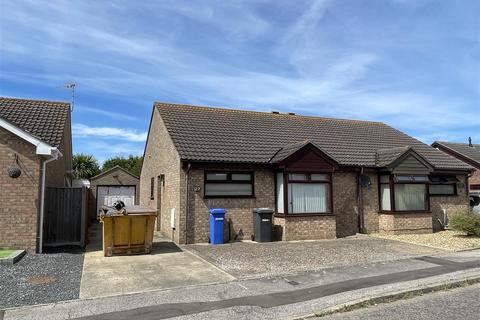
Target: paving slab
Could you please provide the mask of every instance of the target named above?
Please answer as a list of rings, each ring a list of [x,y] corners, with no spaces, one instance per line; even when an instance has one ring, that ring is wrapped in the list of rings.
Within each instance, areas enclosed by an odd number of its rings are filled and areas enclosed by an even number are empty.
[[[226,282],[235,278],[191,253],[184,251],[173,243],[164,241],[165,242],[154,242],[152,254],[104,257],[102,251],[98,250],[89,251],[85,254],[80,291],[80,299],[93,298],[153,290],[192,286],[195,285]]]

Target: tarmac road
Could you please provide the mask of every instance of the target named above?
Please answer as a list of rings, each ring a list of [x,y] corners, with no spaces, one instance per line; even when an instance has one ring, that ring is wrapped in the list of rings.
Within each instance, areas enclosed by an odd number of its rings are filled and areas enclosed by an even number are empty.
[[[319,318],[319,320],[331,320],[376,319],[385,319],[394,320],[398,319],[423,320],[453,319],[470,320],[476,320],[480,319],[480,283],[467,287],[433,293],[409,299],[386,304],[380,304],[376,306]]]

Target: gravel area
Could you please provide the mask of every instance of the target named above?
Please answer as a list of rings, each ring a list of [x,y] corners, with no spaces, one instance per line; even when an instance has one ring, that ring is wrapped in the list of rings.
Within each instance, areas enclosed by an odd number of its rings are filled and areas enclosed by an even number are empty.
[[[75,253],[28,254],[14,265],[0,265],[0,309],[20,306],[54,302],[79,298],[79,293],[83,262],[83,252],[77,252]]]
[[[394,260],[423,255],[427,255],[444,252],[440,250],[394,241],[359,235],[346,238],[332,240],[264,243],[246,242],[241,242],[219,245],[188,245],[183,247],[191,251],[236,277],[241,279],[264,276],[271,276],[306,271],[318,270],[326,267],[341,266]]]
[[[428,246],[449,251],[457,251],[471,249],[480,248],[480,237],[467,236],[461,232],[451,231],[443,231],[429,234],[412,234],[396,235],[374,234],[370,235],[379,238],[400,241],[415,244]]]

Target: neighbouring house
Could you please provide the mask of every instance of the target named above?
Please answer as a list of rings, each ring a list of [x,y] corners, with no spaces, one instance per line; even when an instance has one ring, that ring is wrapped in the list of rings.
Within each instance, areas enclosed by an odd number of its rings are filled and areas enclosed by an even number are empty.
[[[469,190],[472,195],[480,196],[480,144],[473,144],[470,137],[468,143],[447,142],[441,141],[435,141],[432,146],[454,157],[475,168],[475,170],[469,179]],[[476,206],[474,211],[480,211],[480,207]]]
[[[71,187],[72,175],[72,145],[70,103],[0,97],[0,184],[1,188],[0,197],[0,247],[26,249],[33,251],[38,250],[41,242],[42,234],[41,221],[44,213],[45,193],[46,187]]]
[[[120,200],[124,202],[126,206],[131,206],[139,203],[139,194],[140,190],[139,186],[140,178],[119,166],[116,166],[95,176],[90,179],[89,198],[89,220],[96,220],[99,211],[103,205],[111,206],[115,201]]]
[[[227,208],[225,231],[226,240],[250,239],[252,234],[252,208],[269,207],[274,209],[274,232],[278,240],[326,239],[353,235],[360,231],[395,233],[427,233],[441,228],[444,208],[451,212],[468,208],[467,177],[472,171],[472,167],[383,123],[378,122],[335,119],[274,112],[270,113],[163,103],[156,102],[153,108],[140,179],[140,204],[158,209],[157,227],[166,236],[179,243],[207,242],[209,238],[209,208]]]

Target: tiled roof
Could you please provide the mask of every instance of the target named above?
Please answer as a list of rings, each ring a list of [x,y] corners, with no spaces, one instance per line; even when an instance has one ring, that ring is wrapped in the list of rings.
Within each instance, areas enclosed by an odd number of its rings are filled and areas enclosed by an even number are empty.
[[[435,141],[432,145],[436,147],[437,146],[443,147],[451,150],[471,160],[472,161],[477,162],[479,166],[480,164],[480,144],[472,144],[472,146],[471,146],[467,143],[446,142],[440,141]]]
[[[472,169],[468,165],[383,123],[367,121],[348,120],[262,112],[246,111],[155,102],[155,106],[162,118],[182,160],[257,163],[268,163],[280,149],[308,140],[342,165],[376,167],[377,150],[388,148],[411,146],[437,169]]]
[[[412,148],[410,147],[412,146],[403,146],[399,147],[395,147],[386,149],[381,149],[377,150],[377,155],[376,162],[377,166],[382,167],[388,166],[390,164],[397,159],[402,155]]]
[[[70,111],[70,103],[38,100],[12,98],[0,97],[0,117],[14,125],[26,131],[44,142],[56,147],[60,145],[63,136],[67,118]]]

